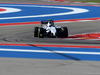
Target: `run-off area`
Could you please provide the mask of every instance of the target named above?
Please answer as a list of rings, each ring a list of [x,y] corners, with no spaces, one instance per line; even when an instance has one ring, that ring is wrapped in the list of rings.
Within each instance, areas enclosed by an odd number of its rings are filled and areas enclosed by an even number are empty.
[[[77,47],[79,46],[73,47],[68,46],[64,47],[53,47],[47,46],[49,47],[45,46],[37,46],[33,45],[29,46],[8,46],[0,45],[0,57],[4,57],[17,58],[25,58],[40,59],[53,59],[68,60],[81,60],[79,61],[85,60],[96,61],[100,61],[99,56],[100,58],[100,49],[99,47],[95,48],[94,46],[94,48],[90,47],[89,49],[89,46]]]

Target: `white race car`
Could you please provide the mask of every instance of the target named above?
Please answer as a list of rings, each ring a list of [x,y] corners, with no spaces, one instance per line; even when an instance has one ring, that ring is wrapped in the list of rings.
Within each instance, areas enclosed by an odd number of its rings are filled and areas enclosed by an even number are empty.
[[[41,21],[41,27],[34,27],[33,31],[34,35],[34,37],[42,38],[46,37],[51,38],[67,38],[68,36],[68,28],[67,27],[63,27],[55,25],[54,26],[54,21],[52,20],[43,20],[45,21]]]

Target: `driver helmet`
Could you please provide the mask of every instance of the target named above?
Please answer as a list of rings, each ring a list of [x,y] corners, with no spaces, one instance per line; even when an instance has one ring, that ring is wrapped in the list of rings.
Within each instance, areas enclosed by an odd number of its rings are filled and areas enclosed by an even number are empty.
[[[52,25],[49,21],[47,25],[48,27],[52,26]]]

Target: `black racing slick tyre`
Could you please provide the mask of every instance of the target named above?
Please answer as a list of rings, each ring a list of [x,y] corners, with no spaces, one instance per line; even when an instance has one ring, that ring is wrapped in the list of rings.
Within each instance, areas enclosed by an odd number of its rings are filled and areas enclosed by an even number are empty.
[[[63,35],[63,38],[68,38],[68,28],[67,27],[63,27],[62,30],[63,34],[62,32]]]
[[[38,31],[39,27],[34,27],[33,32],[34,33],[34,37],[38,37]]]
[[[44,34],[43,29],[44,28],[39,28],[38,31],[38,38],[43,38],[44,37],[43,32]]]

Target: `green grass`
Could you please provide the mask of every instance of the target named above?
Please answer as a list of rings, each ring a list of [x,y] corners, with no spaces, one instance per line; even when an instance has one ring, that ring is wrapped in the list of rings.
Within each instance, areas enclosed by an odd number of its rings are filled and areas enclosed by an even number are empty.
[[[99,2],[100,4],[100,0],[66,0],[69,1],[73,1],[84,2]]]

